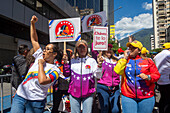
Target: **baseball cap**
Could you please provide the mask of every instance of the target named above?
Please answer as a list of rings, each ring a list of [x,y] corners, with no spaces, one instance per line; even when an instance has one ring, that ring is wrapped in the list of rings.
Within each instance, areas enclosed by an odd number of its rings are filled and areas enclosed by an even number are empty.
[[[86,47],[88,46],[87,42],[84,40],[79,41],[77,42],[75,47],[77,47],[81,45],[82,45]]]
[[[141,50],[141,54],[144,54],[149,53],[149,52],[144,46]]]
[[[121,47],[120,49],[119,47],[118,52],[119,53],[124,53],[124,52]]]
[[[143,46],[141,42],[136,40],[130,43],[129,41],[126,45],[128,47],[131,45],[140,49],[141,50]]]
[[[163,49],[169,49],[170,47],[170,43],[164,43],[163,45]]]

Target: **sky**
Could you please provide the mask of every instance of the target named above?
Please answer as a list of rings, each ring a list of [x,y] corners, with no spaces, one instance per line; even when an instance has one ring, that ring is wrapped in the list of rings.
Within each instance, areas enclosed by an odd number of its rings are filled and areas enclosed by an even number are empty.
[[[153,22],[152,5],[152,0],[114,0],[114,10],[116,10],[115,12],[114,13],[115,32],[115,38],[119,38],[117,39],[120,40],[139,31],[143,29],[152,28],[153,26]],[[120,7],[121,6],[122,8],[118,10],[117,11],[116,9]]]

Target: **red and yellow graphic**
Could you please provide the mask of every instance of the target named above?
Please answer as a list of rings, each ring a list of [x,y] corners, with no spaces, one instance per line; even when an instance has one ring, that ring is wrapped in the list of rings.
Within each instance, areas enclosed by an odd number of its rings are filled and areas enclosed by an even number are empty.
[[[63,21],[59,22],[56,26],[55,31],[56,39],[71,38],[73,38],[74,32],[74,27],[72,23],[68,21]]]
[[[87,28],[90,29],[91,29],[92,26],[98,26],[102,25],[102,18],[98,15],[94,15],[90,16],[87,20]]]

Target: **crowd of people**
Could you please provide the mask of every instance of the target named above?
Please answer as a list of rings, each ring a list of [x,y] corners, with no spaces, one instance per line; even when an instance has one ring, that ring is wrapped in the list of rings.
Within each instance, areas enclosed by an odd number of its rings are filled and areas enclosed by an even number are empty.
[[[127,43],[127,50],[118,49],[119,56],[115,56],[112,44],[108,44],[108,51],[97,51],[92,49],[92,57],[88,51],[88,43],[84,40],[78,41],[75,46],[74,51],[70,49],[63,51],[54,44],[49,44],[42,50],[38,42],[38,37],[36,31],[35,24],[38,20],[37,16],[32,16],[30,28],[30,35],[33,48],[29,52],[28,46],[22,44],[19,48],[19,55],[15,56],[13,62],[13,69],[12,83],[14,95],[10,113],[43,113],[49,88],[53,87],[53,104],[52,113],[58,113],[63,111],[58,110],[64,94],[68,97],[71,109],[71,113],[92,113],[94,109],[98,109],[98,112],[105,113],[152,113],[155,103],[155,83],[158,83],[160,91],[161,97],[159,104],[159,113],[170,113],[170,72],[170,43],[165,43],[163,46],[163,51],[152,58],[147,57],[148,50],[144,47],[140,41],[135,40],[132,36]],[[99,107],[93,106],[98,101]]]

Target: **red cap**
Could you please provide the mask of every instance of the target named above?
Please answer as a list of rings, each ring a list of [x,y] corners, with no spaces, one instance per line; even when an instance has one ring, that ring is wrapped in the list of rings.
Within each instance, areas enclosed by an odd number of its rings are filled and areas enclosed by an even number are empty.
[[[120,49],[119,47],[118,52],[119,53],[120,53],[124,52],[121,47]]]

